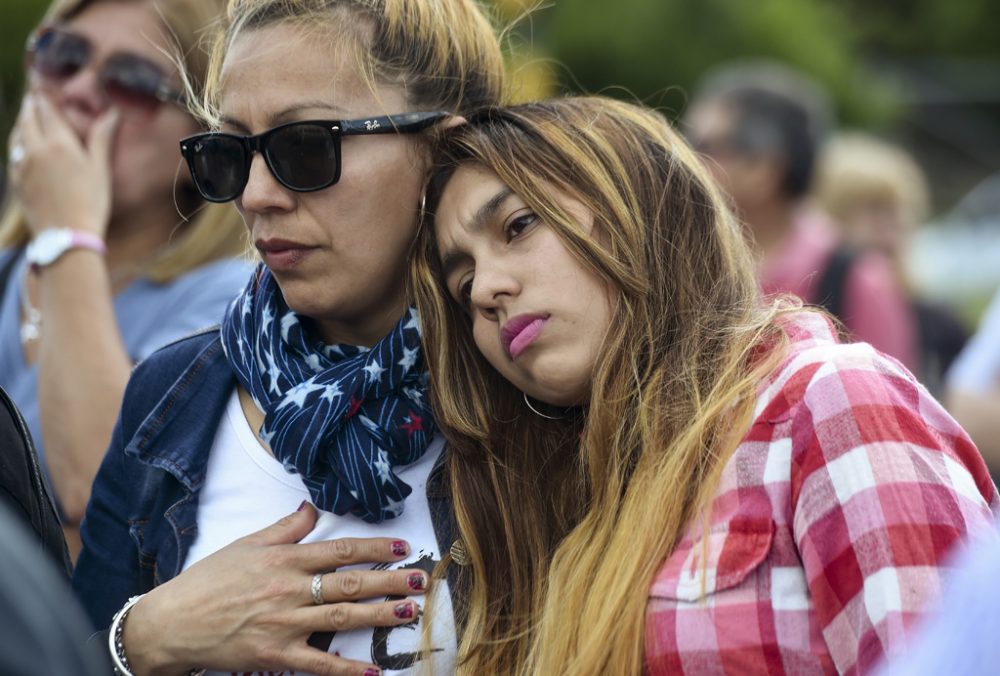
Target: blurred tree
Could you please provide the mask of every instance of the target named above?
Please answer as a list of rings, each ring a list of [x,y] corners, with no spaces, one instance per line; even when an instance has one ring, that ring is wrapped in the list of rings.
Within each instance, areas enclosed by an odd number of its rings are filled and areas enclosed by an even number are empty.
[[[853,18],[862,45],[869,49],[905,55],[949,54],[955,56],[996,56],[1000,51],[995,29],[1000,23],[1000,4],[993,0],[963,0],[956,2],[941,2],[937,0],[882,0],[875,2],[864,0],[846,0],[838,5]]]
[[[0,5],[0,136],[0,149],[3,153],[0,157],[6,158],[7,139],[17,111],[16,107],[19,101],[23,85],[24,47],[28,34],[40,20],[49,4],[48,0],[1,0]]]
[[[850,123],[871,124],[885,121],[894,110],[889,90],[860,66],[856,49],[859,37],[840,5],[814,0],[704,0],[695,3],[678,0],[564,0],[544,12],[551,30],[552,50],[576,78],[565,83],[571,89],[599,91],[610,84],[620,85],[636,97],[677,115],[683,110],[687,95],[705,71],[719,62],[744,57],[772,57],[795,65],[828,87],[842,117]]]
[[[636,0],[482,0],[494,7],[501,26],[515,23],[506,40],[516,100],[538,98],[565,90],[596,92],[641,100],[677,116],[683,111],[688,96],[702,74],[716,63],[740,57],[774,57],[801,68],[826,86],[837,104],[841,121],[850,126],[881,127],[897,120],[903,106],[924,105],[924,114],[915,124],[924,128],[914,145],[922,146],[930,134],[974,161],[977,172],[1000,168],[992,150],[1000,144],[1000,127],[992,119],[998,106],[1000,42],[994,35],[1000,22],[1000,3],[995,0],[879,0]],[[22,88],[24,39],[46,9],[49,0],[0,0],[0,151],[5,157],[7,139]],[[966,115],[958,125],[927,104],[931,97],[993,106],[972,125]],[[964,138],[956,138],[955,128],[964,130]],[[949,131],[925,128],[948,125]]]

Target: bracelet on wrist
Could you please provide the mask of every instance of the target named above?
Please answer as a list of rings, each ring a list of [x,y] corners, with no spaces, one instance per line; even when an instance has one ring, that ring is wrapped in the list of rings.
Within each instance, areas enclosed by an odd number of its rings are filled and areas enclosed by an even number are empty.
[[[125,653],[123,638],[125,620],[134,606],[145,594],[141,594],[130,597],[123,607],[114,615],[110,628],[109,639],[109,651],[115,676],[134,676]],[[187,676],[202,676],[207,669],[192,669]]]
[[[26,248],[26,257],[33,269],[38,270],[52,264],[67,252],[74,249],[84,249],[93,251],[103,256],[106,252],[106,245],[103,239],[92,233],[65,228],[49,228],[41,232],[33,238]]]

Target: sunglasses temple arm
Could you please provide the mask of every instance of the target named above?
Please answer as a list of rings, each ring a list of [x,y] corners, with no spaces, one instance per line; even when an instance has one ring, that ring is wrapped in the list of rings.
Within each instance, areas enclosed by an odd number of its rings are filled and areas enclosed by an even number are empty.
[[[360,120],[344,120],[340,122],[341,135],[358,135],[414,132],[419,131],[431,126],[440,120],[450,115],[450,113],[436,111],[377,117]]]

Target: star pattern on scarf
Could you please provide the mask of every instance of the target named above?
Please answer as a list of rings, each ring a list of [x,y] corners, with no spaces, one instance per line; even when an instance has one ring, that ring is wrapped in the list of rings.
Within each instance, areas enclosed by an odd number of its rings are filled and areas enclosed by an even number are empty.
[[[325,389],[325,385],[316,384],[313,378],[298,384],[287,392],[283,400],[278,407],[278,411],[293,404],[299,408],[303,408],[308,395],[313,392]]]
[[[361,407],[363,403],[363,399],[357,399],[352,396],[351,402],[348,410],[344,417],[350,418],[357,414]]]
[[[416,363],[419,353],[418,349],[403,348],[403,357],[398,361],[398,365],[407,370],[413,368]]]
[[[261,329],[264,336],[268,335],[274,320],[274,314],[270,306],[265,306],[263,309],[261,325]]]
[[[387,498],[386,502],[385,511],[386,511],[398,517],[403,511],[404,506],[404,502],[401,500],[398,501],[391,498]]]
[[[293,313],[286,313],[281,319],[281,331],[282,339],[287,343],[289,339],[288,337],[289,331],[293,326],[297,326],[299,323],[297,316]]]
[[[279,384],[279,379],[281,375],[281,371],[270,352],[265,351],[264,355],[267,362],[267,370],[270,381],[269,391],[280,395],[281,391]]]
[[[315,504],[340,515],[353,514],[374,524],[404,513],[404,496],[413,490],[395,472],[401,466],[412,463],[426,451],[435,429],[425,390],[428,378],[421,370],[422,360],[419,343],[419,315],[410,308],[392,330],[374,346],[328,345],[283,300],[279,285],[263,264],[237,301],[231,304],[221,327],[223,347],[238,380],[265,414],[265,422],[255,431],[287,471],[301,475]]]
[[[423,419],[411,410],[408,415],[404,419],[405,423],[400,426],[403,429],[407,430],[408,438],[412,436],[415,432],[421,432],[424,430],[423,425]]]
[[[332,403],[335,397],[339,398],[344,395],[339,382],[335,382],[326,386],[324,392],[321,396],[321,398],[326,400],[331,403]]]
[[[411,308],[408,314],[409,318],[408,322],[404,325],[404,329],[415,329],[420,330],[420,325],[419,316],[415,310]]]
[[[362,369],[367,373],[367,382],[374,382],[380,379],[382,373],[383,373],[387,370],[381,367],[377,360],[374,360]]]
[[[385,451],[379,450],[377,459],[373,465],[383,485],[390,481],[390,473],[391,467],[388,461],[388,456]]]

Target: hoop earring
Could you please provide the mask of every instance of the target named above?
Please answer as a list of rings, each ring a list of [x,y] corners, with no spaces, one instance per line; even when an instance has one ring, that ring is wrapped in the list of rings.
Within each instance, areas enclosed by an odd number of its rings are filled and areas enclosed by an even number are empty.
[[[526,405],[530,410],[538,416],[550,420],[560,420],[566,417],[565,411],[562,416],[553,416],[547,415],[541,412],[534,407],[531,403],[526,393],[522,391],[523,398]]]

